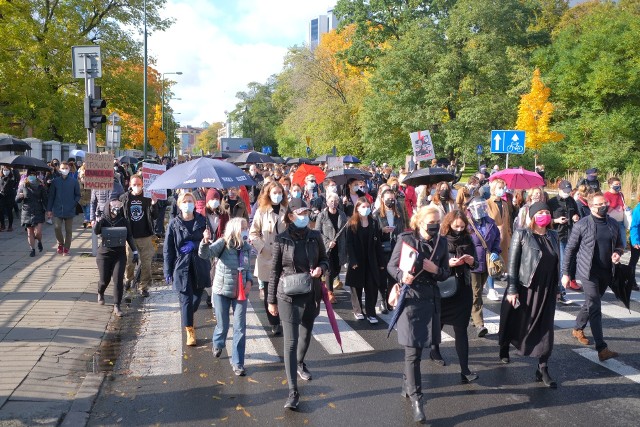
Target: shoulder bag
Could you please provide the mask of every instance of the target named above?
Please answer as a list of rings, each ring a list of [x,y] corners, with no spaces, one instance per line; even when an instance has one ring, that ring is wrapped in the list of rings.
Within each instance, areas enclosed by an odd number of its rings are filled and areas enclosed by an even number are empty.
[[[280,278],[280,285],[282,288],[284,294],[288,296],[292,296],[308,294],[312,291],[313,279],[308,271],[303,273],[296,273]],[[305,249],[310,266],[310,270],[312,269],[311,262],[309,258],[307,246],[311,240],[307,239],[305,243]],[[295,250],[295,241],[294,243],[294,252]]]
[[[450,298],[458,292],[458,281],[454,272],[445,280],[437,283],[440,293],[442,299]],[[434,252],[435,254],[435,247]]]
[[[482,245],[485,250],[486,262],[488,274],[492,277],[496,277],[501,275],[505,270],[505,264],[503,259],[501,255],[499,255],[498,259],[494,261],[490,261],[491,253],[484,239],[481,234],[475,226],[472,219],[469,222],[474,231],[480,240]]]
[[[102,229],[102,236],[103,246],[110,248],[119,247],[125,246],[127,237],[127,227],[107,227]]]

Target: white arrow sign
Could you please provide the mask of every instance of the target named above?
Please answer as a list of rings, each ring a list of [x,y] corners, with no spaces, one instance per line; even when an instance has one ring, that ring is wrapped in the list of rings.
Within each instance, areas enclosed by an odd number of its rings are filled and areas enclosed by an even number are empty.
[[[495,141],[495,149],[493,149],[497,151],[500,150],[500,146],[501,138],[499,135],[496,135],[494,139]]]
[[[519,140],[518,136],[515,133],[512,138],[513,143],[514,142],[518,142]]]

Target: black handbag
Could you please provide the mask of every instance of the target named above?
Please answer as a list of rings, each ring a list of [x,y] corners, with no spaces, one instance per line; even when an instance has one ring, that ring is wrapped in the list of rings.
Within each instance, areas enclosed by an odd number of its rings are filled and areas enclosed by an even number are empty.
[[[302,295],[311,293],[313,286],[313,279],[309,272],[303,272],[301,273],[296,273],[280,278],[280,285],[285,295],[290,296]],[[310,241],[308,238],[305,242],[305,249],[309,263],[310,263],[309,270],[313,270],[308,252],[308,245]]]
[[[102,238],[103,246],[111,248],[117,247],[121,247],[125,246],[127,238],[127,227],[108,227],[106,228],[102,228]]]
[[[446,280],[441,282],[437,282],[437,285],[440,291],[441,298],[443,299],[450,298],[458,292],[458,282],[457,278],[455,274],[453,274]]]

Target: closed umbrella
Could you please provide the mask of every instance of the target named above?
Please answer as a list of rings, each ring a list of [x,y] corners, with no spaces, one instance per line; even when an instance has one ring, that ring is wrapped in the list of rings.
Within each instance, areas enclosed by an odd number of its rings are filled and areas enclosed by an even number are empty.
[[[504,169],[490,176],[489,181],[492,181],[496,179],[501,179],[505,181],[507,187],[512,190],[529,189],[536,187],[544,186],[544,180],[538,173],[526,170],[521,167],[517,168]]]
[[[292,184],[304,185],[306,176],[313,175],[319,183],[323,182],[325,178],[325,172],[317,166],[310,165],[306,164],[302,164],[296,171],[293,176]]]
[[[342,342],[340,333],[338,325],[336,320],[335,315],[332,304],[329,301],[330,298],[325,284],[323,282],[322,287],[322,296],[326,309],[327,313],[327,317],[334,333],[335,338],[340,346],[342,353],[344,353],[342,346]]]
[[[388,338],[402,312],[404,308],[404,302],[410,285],[402,284],[396,306],[393,312],[392,318],[389,323],[387,337]]]
[[[173,167],[156,178],[153,183],[149,186],[148,190],[158,190],[184,188],[217,188],[221,189],[242,186],[253,186],[257,183],[248,175],[239,168],[233,164],[225,161],[201,157],[201,158],[180,164]]]
[[[10,136],[0,138],[0,151],[10,151],[23,152],[29,150],[31,150],[31,146],[27,142]]]

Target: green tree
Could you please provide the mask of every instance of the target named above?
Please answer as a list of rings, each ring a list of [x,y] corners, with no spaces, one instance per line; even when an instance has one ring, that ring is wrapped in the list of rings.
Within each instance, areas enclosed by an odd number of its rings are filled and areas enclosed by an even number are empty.
[[[206,127],[204,131],[198,136],[198,141],[196,145],[196,152],[202,152],[211,154],[219,150],[218,143],[218,131],[224,127],[224,122],[216,122]]]

